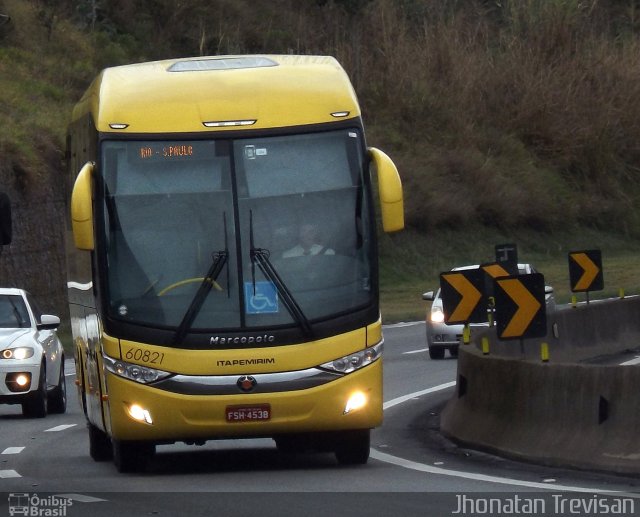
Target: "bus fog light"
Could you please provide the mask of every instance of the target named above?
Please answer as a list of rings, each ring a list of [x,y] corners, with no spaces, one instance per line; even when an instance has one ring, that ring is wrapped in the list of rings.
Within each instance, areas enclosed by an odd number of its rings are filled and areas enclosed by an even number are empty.
[[[343,414],[348,414],[352,412],[360,409],[364,407],[368,402],[367,397],[363,392],[355,392],[349,398],[345,407]]]
[[[135,420],[140,422],[144,422],[148,424],[152,424],[153,422],[149,411],[136,404],[130,404],[127,409],[130,416]]]

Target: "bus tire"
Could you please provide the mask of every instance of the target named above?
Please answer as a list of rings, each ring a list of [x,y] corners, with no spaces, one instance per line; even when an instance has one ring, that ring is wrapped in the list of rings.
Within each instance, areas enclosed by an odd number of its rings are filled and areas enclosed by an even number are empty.
[[[141,472],[145,470],[148,463],[155,453],[155,444],[147,442],[119,440],[112,439],[113,456],[113,460],[117,470],[121,473]]]
[[[113,459],[113,450],[111,441],[107,434],[92,424],[91,423],[87,423],[89,434],[89,450],[91,458],[96,462],[107,461]]]
[[[338,463],[342,465],[359,465],[366,464],[368,460],[370,452],[370,429],[362,430],[347,431],[341,434],[335,447],[335,453]]]

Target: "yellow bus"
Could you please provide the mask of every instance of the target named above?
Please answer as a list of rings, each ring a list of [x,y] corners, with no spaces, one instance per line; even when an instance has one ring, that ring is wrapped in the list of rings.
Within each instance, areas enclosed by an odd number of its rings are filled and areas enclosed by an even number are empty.
[[[210,439],[270,437],[281,450],[318,450],[335,453],[339,464],[365,464],[369,456],[370,430],[382,423],[382,335],[379,311],[376,226],[370,169],[375,168],[384,231],[398,231],[404,226],[402,188],[396,167],[382,151],[366,147],[360,109],[346,73],[334,58],[319,56],[250,55],[177,59],[109,68],[100,73],[74,109],[68,135],[70,214],[67,243],[68,288],[79,397],[89,428],[90,454],[95,461],[113,460],[119,472],[143,470],[159,444],[182,442],[199,445]]]

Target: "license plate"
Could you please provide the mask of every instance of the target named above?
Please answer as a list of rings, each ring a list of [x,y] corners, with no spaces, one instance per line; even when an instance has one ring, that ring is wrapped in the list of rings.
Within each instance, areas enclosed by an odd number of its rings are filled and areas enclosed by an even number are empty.
[[[240,422],[263,421],[271,420],[271,409],[269,404],[260,404],[262,405],[240,406],[226,406],[226,421],[231,423]]]

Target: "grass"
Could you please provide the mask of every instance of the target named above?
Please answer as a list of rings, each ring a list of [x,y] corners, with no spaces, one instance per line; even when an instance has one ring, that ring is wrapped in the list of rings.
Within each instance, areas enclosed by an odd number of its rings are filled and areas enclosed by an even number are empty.
[[[427,303],[421,299],[422,292],[437,288],[437,279],[417,279],[416,283],[412,284],[408,282],[399,283],[392,286],[384,284],[381,288],[381,312],[384,324],[408,321],[416,321],[424,319]],[[421,291],[419,285],[428,286]]]

